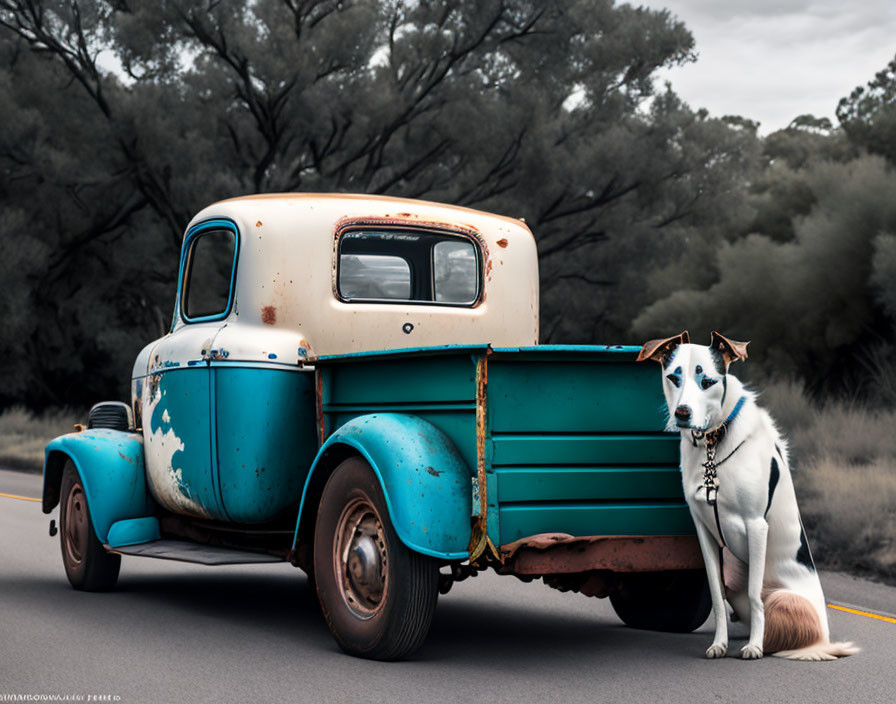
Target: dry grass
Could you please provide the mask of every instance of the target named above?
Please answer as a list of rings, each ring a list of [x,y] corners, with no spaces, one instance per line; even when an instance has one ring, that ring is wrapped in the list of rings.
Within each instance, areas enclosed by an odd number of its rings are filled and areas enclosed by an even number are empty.
[[[0,467],[13,468],[37,472],[42,470],[45,445],[54,437],[72,431],[74,422],[83,422],[86,414],[68,409],[51,410],[37,416],[21,407],[13,407],[0,413]]]
[[[813,460],[805,469],[805,489],[801,494],[801,508],[805,517],[806,529],[811,537],[815,557],[822,565],[851,571],[871,572],[891,580],[896,579],[896,460],[880,458],[871,463],[859,465],[844,464],[842,460],[829,457],[821,457]]]
[[[788,436],[792,469],[804,521],[814,556],[820,566],[875,575],[896,583],[896,411],[867,409],[854,402],[831,401],[815,407],[797,383],[776,384],[763,394],[759,402],[770,411]]]

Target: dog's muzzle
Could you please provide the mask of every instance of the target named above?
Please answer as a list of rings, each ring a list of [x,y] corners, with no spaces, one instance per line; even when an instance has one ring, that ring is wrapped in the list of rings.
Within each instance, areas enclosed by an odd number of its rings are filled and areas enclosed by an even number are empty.
[[[685,423],[689,421],[691,417],[691,411],[689,407],[685,405],[681,405],[676,408],[674,415],[677,421],[681,423]]]

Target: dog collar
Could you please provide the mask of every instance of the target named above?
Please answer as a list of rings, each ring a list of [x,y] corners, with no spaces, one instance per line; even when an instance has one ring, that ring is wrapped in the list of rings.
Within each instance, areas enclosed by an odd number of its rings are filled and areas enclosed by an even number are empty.
[[[728,417],[717,427],[711,431],[699,431],[701,430],[692,431],[692,435],[695,441],[706,437],[709,444],[716,444],[726,432],[728,427],[735,419],[739,414],[746,402],[746,397],[742,396],[737,402]],[[696,442],[693,443],[696,447]]]
[[[735,406],[728,418],[723,422],[722,426],[727,427],[735,419],[742,409],[746,401],[746,397],[742,396],[738,401]]]

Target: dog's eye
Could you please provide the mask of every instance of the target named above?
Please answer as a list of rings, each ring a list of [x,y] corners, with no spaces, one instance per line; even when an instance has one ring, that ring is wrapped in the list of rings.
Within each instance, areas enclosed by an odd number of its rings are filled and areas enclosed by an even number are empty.
[[[675,374],[669,374],[666,378],[670,380],[676,387],[680,387],[681,381],[681,380],[679,376]]]
[[[709,378],[704,376],[701,382],[701,388],[705,390],[717,383],[717,380]]]

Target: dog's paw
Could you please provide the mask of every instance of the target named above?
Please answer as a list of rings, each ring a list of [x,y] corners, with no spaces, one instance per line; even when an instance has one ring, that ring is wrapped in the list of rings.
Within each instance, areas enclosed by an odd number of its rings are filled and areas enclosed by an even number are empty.
[[[744,659],[759,659],[763,657],[763,649],[760,645],[746,644],[741,650],[741,657]]]
[[[713,643],[706,651],[706,657],[709,659],[724,658],[727,652],[728,643]]]

